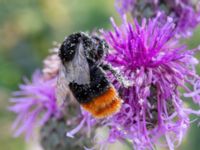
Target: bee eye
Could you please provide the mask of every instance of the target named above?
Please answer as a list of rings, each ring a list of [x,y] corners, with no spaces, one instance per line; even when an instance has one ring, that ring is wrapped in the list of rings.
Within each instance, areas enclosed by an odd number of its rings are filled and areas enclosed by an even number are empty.
[[[104,54],[104,49],[100,46],[98,46],[97,51],[97,56],[98,58],[102,58]]]
[[[103,40],[102,39],[99,43],[97,50],[97,55],[100,60],[105,54],[107,54],[108,49],[109,47],[105,41]]]

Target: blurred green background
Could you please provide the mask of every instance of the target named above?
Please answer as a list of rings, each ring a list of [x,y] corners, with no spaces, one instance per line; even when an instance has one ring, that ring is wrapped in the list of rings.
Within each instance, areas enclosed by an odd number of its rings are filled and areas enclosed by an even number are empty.
[[[15,116],[6,110],[9,104],[8,100],[10,96],[11,91],[18,89],[18,84],[22,82],[23,75],[24,76],[30,77],[34,70],[42,66],[42,61],[48,53],[48,49],[52,48],[52,42],[55,41],[62,42],[62,41],[66,35],[76,31],[90,31],[101,28],[110,28],[109,17],[111,16],[118,17],[113,4],[115,0],[46,0],[0,0],[0,150],[24,150],[31,149],[29,145],[31,145],[24,142],[23,137],[16,139],[12,138],[11,124]],[[200,150],[200,128],[198,128],[196,123],[194,123],[183,143],[179,150]],[[200,29],[197,28],[193,37],[185,41],[191,49],[199,44],[200,44]],[[115,147],[114,147],[111,149],[120,149]],[[33,150],[37,150],[34,147]]]

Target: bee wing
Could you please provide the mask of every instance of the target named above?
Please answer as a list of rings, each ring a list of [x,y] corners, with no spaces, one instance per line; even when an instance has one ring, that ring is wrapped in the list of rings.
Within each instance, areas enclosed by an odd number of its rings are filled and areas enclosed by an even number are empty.
[[[64,66],[62,64],[60,67],[59,74],[57,80],[56,94],[57,102],[58,106],[61,106],[64,102],[65,101],[67,96],[70,92],[68,85],[69,85],[69,81],[67,79]]]
[[[90,76],[89,65],[86,58],[84,54],[84,49],[82,43],[78,46],[78,47],[77,51],[72,61],[68,62],[63,65],[60,66],[59,75],[57,81],[56,95],[58,106],[62,105],[63,104],[65,100],[67,95],[71,92],[69,88],[69,83],[74,81],[75,82],[78,84],[89,84],[90,82]]]
[[[79,84],[89,84],[90,80],[90,74],[88,62],[84,53],[85,49],[84,51],[83,45],[81,42],[78,47],[77,51],[73,60],[72,59],[73,71],[70,72],[74,72],[73,75],[74,81]]]

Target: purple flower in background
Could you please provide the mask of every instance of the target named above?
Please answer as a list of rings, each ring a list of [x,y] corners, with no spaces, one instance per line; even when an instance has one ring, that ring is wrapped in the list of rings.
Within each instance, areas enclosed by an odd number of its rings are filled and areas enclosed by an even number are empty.
[[[137,18],[141,20],[143,19],[141,18],[151,18],[156,17],[158,13],[162,13],[162,17],[160,21],[165,23],[168,15],[169,16],[174,20],[175,24],[176,22],[177,35],[185,36],[189,36],[192,34],[191,29],[195,28],[200,21],[200,2],[188,0],[137,0],[117,0],[116,3],[116,7],[120,14],[122,15],[127,12],[129,12],[132,14],[133,18]]]
[[[120,14],[123,14],[129,11],[131,11],[132,8],[135,4],[135,0],[116,0],[115,5],[116,8]]]
[[[28,81],[27,80],[25,84],[20,85],[20,91],[16,92],[12,95],[15,97],[10,100],[10,102],[14,104],[13,105],[9,107],[9,110],[17,114],[17,117],[13,125],[13,129],[17,130],[16,131],[14,135],[14,136],[18,136],[24,132],[25,134],[26,132],[26,139],[29,139],[33,131],[34,127],[38,126],[42,126],[51,116],[55,116],[59,117],[59,112],[56,104],[55,89],[56,80],[55,78],[47,80],[44,79],[42,75],[43,74],[38,71],[36,71],[33,76],[31,82]]]
[[[108,42],[112,49],[106,59],[110,63],[119,69],[125,75],[123,76],[133,82],[133,86],[126,88],[122,87],[110,74],[110,77],[118,91],[124,101],[121,111],[106,121],[106,125],[110,127],[110,133],[107,141],[112,142],[118,140],[126,140],[132,143],[135,149],[152,149],[155,143],[162,142],[158,139],[164,138],[170,150],[175,149],[175,144],[179,145],[190,125],[190,114],[200,115],[200,110],[193,110],[184,106],[184,100],[190,100],[186,98],[191,98],[198,106],[200,103],[200,77],[196,73],[195,67],[198,63],[198,61],[194,56],[196,49],[192,50],[187,50],[186,46],[180,45],[178,40],[174,38],[175,30],[175,26],[170,18],[162,27],[156,18],[148,21],[142,19],[141,27],[135,19],[134,24],[127,22],[125,17],[123,17],[123,23],[119,28],[112,19],[112,23],[115,31],[103,32],[106,40]],[[181,88],[184,92],[184,95],[180,90]]]

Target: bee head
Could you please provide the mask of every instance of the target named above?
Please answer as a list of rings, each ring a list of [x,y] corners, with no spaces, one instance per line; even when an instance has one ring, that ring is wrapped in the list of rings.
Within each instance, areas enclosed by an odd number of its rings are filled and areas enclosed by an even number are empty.
[[[91,48],[88,52],[89,58],[90,58],[96,61],[100,60],[108,53],[108,49],[109,47],[105,40],[101,39],[100,38],[96,36],[92,36],[92,40],[93,44],[92,49]]]

